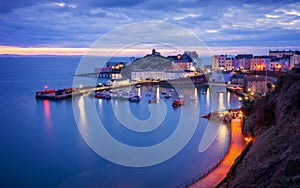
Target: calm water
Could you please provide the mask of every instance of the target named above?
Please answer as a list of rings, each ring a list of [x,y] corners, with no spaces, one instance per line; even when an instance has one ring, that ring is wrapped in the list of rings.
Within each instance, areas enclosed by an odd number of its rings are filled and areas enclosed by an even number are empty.
[[[0,187],[175,187],[190,178],[207,170],[220,158],[228,145],[229,128],[223,124],[216,140],[205,152],[198,152],[198,146],[208,124],[206,119],[199,118],[197,128],[192,138],[180,152],[170,159],[162,163],[148,167],[125,167],[110,162],[102,158],[89,147],[82,137],[76,125],[72,107],[72,100],[50,101],[36,100],[34,96],[36,90],[41,90],[45,84],[52,88],[63,88],[72,86],[73,76],[80,58],[76,57],[0,57],[0,90],[1,94],[0,103],[1,118],[0,123],[0,149],[1,153],[0,170],[1,175],[0,182]],[[84,95],[80,100],[84,102],[92,101],[95,105],[100,118],[108,132],[120,142],[137,147],[150,146],[161,142],[169,137],[175,131],[181,109],[175,109],[171,108],[172,99],[160,99],[165,105],[167,109],[167,115],[162,125],[153,131],[146,133],[140,133],[128,130],[116,119],[113,110],[113,105],[127,104],[129,101],[118,101],[114,100],[108,101],[95,99]],[[213,108],[235,108],[239,106],[237,98],[228,94],[220,99],[209,92],[205,94],[200,93],[204,88],[198,88],[196,92],[190,89],[181,88],[186,98],[186,104],[183,108],[187,108],[192,105],[197,105],[201,114],[208,113]],[[143,97],[140,103],[129,103],[130,111],[139,119],[146,119],[150,117],[149,107],[145,93],[150,89],[142,86],[141,90]],[[190,101],[189,97],[197,94],[199,103],[194,103]],[[212,100],[218,100],[216,107],[211,107]],[[126,111],[122,113],[130,113]]]

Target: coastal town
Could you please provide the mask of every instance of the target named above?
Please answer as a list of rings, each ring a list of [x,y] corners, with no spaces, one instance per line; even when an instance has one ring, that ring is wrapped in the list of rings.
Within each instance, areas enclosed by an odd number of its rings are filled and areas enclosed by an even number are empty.
[[[78,75],[79,76],[92,76],[102,78],[110,78],[104,83],[99,82],[97,86],[83,86],[81,85],[77,88],[69,88],[57,90],[44,90],[37,92],[36,97],[48,99],[60,99],[69,98],[75,95],[80,95],[89,91],[99,91],[121,87],[138,85],[152,82],[159,85],[179,84],[183,85],[191,81],[196,85],[218,83],[226,84],[226,89],[231,92],[234,92],[245,100],[250,100],[256,97],[262,97],[274,90],[279,77],[286,75],[290,70],[300,68],[300,51],[296,50],[279,50],[274,51],[270,50],[268,55],[256,56],[252,54],[237,54],[236,56],[228,55],[213,55],[211,59],[211,65],[202,65],[202,60],[195,51],[186,51],[182,54],[172,55],[164,57],[153,48],[151,53],[142,58],[133,59],[127,66],[127,62],[107,62],[106,67],[94,68],[95,72]],[[101,95],[96,92],[95,96],[99,97]],[[111,99],[106,94],[106,99]]]
[[[1,104],[0,133],[1,169],[0,188],[39,188],[66,187],[89,188],[219,188],[277,187],[300,188],[300,13],[300,0],[272,1],[245,0],[233,1],[169,0],[79,1],[21,0],[13,1],[1,0],[0,25],[0,76]]]
[[[193,187],[220,186],[227,182],[232,180],[236,171],[236,166],[239,165],[256,138],[256,134],[253,127],[253,122],[247,117],[251,116],[253,105],[272,96],[277,86],[280,79],[291,76],[289,74],[299,74],[300,64],[300,51],[295,50],[269,51],[269,55],[259,56],[255,56],[252,54],[239,54],[235,56],[223,55],[213,55],[211,65],[207,65],[201,66],[201,61],[195,51],[187,51],[182,54],[164,57],[160,53],[153,49],[151,53],[142,58],[135,59],[129,64],[122,62],[107,62],[106,67],[96,68],[94,73],[82,74],[76,76],[83,77],[94,77],[101,80],[107,80],[104,82],[98,82],[96,86],[85,86],[81,85],[77,88],[70,88],[55,90],[51,90],[47,89],[36,92],[36,99],[49,99],[58,100],[70,98],[83,95],[88,95],[99,100],[127,100],[134,103],[139,103],[142,97],[146,98],[150,106],[153,103],[158,103],[162,97],[165,101],[172,97],[174,109],[178,107],[184,107],[186,100],[194,101],[198,100],[199,94],[207,96],[216,85],[218,98],[228,96],[227,92],[231,93],[239,98],[242,103],[242,107],[235,109],[223,108],[200,116],[199,118],[204,118],[220,121],[230,126],[230,146],[222,158],[216,162],[214,167],[207,172],[193,177],[177,187]],[[176,91],[176,86],[192,84],[196,89],[194,96],[183,96],[180,92]],[[197,88],[201,88],[198,94]],[[144,88],[143,92],[140,87]]]

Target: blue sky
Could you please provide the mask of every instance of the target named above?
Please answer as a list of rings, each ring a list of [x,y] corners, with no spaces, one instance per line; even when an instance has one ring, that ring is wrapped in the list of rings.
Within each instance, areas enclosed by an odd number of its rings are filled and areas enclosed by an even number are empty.
[[[25,48],[31,47],[36,48],[46,47],[47,48],[87,48],[95,41],[104,34],[124,25],[142,21],[162,21],[183,27],[193,32],[209,46],[214,53],[229,52],[246,52],[267,53],[269,49],[300,49],[300,2],[288,0],[282,1],[262,1],[238,0],[230,1],[220,0],[216,1],[184,0],[125,0],[121,1],[105,0],[98,1],[90,0],[81,1],[77,0],[73,1],[23,0],[7,1],[1,0],[0,5],[0,46],[13,46]]]

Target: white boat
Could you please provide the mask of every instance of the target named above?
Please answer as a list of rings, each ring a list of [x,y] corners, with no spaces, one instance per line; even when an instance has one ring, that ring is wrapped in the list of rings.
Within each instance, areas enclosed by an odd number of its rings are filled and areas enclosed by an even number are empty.
[[[193,100],[197,100],[197,97],[195,96],[191,96],[190,99]]]
[[[172,94],[171,93],[167,93],[165,96],[165,98],[171,98]]]

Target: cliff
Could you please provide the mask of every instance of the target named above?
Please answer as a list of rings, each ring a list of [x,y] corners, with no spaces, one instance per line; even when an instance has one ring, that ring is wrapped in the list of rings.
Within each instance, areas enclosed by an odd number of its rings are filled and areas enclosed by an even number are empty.
[[[265,98],[257,100],[252,104],[247,104],[245,105],[248,112],[244,127],[244,133],[254,136],[254,140],[252,145],[242,161],[237,165],[232,178],[221,185],[221,187],[300,187],[300,74],[290,74],[280,79],[274,92],[266,96]]]

